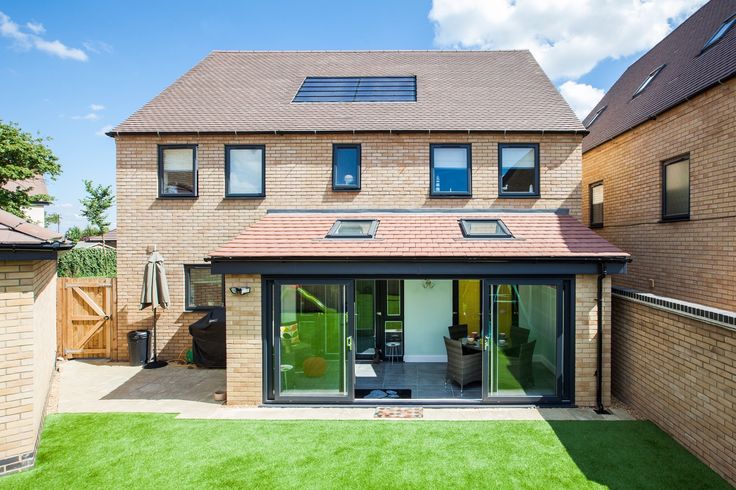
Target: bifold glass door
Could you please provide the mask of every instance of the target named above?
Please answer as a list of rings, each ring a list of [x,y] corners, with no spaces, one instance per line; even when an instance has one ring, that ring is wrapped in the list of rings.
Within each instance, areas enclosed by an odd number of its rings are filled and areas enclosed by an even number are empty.
[[[564,354],[564,289],[562,281],[541,280],[524,282],[519,281],[497,282],[487,281],[485,287],[486,316],[484,338],[484,400],[495,402],[528,402],[532,400],[557,399],[563,396]]]
[[[274,314],[273,329],[274,350],[273,374],[275,398],[282,401],[348,400],[353,398],[353,291],[352,282],[331,281],[323,282],[314,280],[310,281],[274,282]]]

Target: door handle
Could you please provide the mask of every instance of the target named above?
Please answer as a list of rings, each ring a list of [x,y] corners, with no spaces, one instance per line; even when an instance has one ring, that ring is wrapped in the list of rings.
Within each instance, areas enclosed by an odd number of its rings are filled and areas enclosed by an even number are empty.
[[[346,339],[346,349],[352,351],[353,349],[353,340],[352,336],[347,336]]]
[[[490,347],[490,337],[484,337],[483,342],[483,347],[482,345],[483,350],[484,350],[488,351]]]

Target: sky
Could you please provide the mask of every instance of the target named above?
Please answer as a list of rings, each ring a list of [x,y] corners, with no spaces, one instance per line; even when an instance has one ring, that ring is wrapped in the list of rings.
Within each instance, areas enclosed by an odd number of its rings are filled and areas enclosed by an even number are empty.
[[[313,1],[149,1],[128,0],[123,3],[91,1],[51,1],[0,0],[0,120],[18,123],[24,130],[53,139],[48,143],[62,164],[63,174],[48,187],[55,200],[47,211],[62,214],[62,231],[71,226],[86,226],[79,201],[84,195],[83,178],[105,185],[115,185],[115,144],[104,132],[118,124],[215,49],[240,50],[530,49],[577,115],[582,119],[628,66],[702,5],[704,0],[462,0],[374,0],[370,2]],[[115,209],[111,209],[110,220],[115,225]]]

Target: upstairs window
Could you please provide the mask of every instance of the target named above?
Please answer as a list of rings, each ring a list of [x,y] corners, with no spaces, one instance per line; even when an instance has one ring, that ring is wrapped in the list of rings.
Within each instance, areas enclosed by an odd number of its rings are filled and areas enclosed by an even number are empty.
[[[460,219],[459,223],[464,237],[469,238],[512,238],[512,235],[501,220],[497,219]]]
[[[374,238],[379,224],[378,220],[362,219],[340,219],[335,222],[329,231],[326,237],[329,238],[362,238],[369,239]]]
[[[632,98],[636,97],[641,94],[662,70],[666,65],[663,64],[653,70],[642,83],[632,96]]]
[[[159,197],[196,197],[197,193],[196,145],[160,145],[159,150]]]
[[[589,189],[590,199],[590,227],[602,227],[604,222],[604,186],[602,182],[591,184]]]
[[[335,144],[333,147],[333,170],[332,174],[333,184],[333,190],[360,190],[361,185],[360,181],[361,167],[361,146],[358,144]]]
[[[663,180],[662,187],[663,191],[662,208],[662,220],[678,220],[689,219],[690,211],[690,178],[689,176],[690,164],[689,156],[684,156],[663,162]]]
[[[706,42],[701,51],[701,53],[705,51],[718,42],[723,38],[736,23],[736,14],[733,14],[732,16],[725,20],[719,28],[707,42]]]
[[[471,196],[471,147],[467,144],[431,144],[430,149],[430,196],[467,197]]]
[[[389,76],[387,77],[306,77],[292,102],[299,103],[332,102],[416,102],[416,76]]]
[[[223,276],[219,274],[212,274],[210,266],[206,265],[184,265],[185,277],[185,293],[186,301],[185,308],[188,310],[196,310],[207,309],[224,306],[224,287]]]
[[[265,146],[259,145],[226,145],[225,150],[225,189],[226,197],[265,197]]]
[[[499,197],[539,197],[539,165],[539,144],[499,144]]]

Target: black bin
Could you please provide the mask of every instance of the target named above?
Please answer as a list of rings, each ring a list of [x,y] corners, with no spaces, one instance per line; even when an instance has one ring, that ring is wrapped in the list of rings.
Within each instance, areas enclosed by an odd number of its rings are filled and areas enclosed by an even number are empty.
[[[150,332],[147,330],[134,330],[127,333],[129,357],[129,364],[132,366],[138,366],[146,364],[148,359],[149,344]]]

